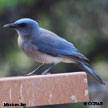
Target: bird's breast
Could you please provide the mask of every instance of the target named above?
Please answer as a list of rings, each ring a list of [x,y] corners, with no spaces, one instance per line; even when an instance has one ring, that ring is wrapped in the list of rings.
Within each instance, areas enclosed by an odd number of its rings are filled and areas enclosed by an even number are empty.
[[[30,40],[26,40],[21,38],[22,37],[18,37],[18,45],[23,52],[28,56],[34,59],[34,56],[38,55],[37,54],[37,48],[35,46],[35,49]]]

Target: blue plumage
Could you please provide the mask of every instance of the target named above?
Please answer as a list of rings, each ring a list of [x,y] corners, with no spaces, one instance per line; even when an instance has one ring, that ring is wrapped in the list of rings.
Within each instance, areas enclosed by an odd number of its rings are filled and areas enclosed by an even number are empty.
[[[89,67],[87,62],[88,60],[83,54],[79,53],[79,51],[75,48],[73,44],[60,37],[54,33],[52,32],[39,27],[38,23],[35,21],[31,19],[27,18],[23,18],[13,23],[5,25],[4,27],[10,27],[15,28],[15,29],[18,33],[19,37],[18,38],[18,43],[19,47],[23,50],[24,53],[34,60],[38,62],[44,63],[48,63],[53,64],[43,73],[46,73],[56,64],[60,62],[73,63],[73,61],[78,64],[81,68],[87,72],[99,82],[99,83],[104,84],[105,84],[103,80]]]

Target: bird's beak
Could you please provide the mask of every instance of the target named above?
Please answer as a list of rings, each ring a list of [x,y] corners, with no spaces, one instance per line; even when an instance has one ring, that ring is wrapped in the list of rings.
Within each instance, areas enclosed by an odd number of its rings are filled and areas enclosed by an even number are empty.
[[[12,28],[16,28],[16,24],[14,23],[9,23],[11,24],[7,24],[2,27]]]

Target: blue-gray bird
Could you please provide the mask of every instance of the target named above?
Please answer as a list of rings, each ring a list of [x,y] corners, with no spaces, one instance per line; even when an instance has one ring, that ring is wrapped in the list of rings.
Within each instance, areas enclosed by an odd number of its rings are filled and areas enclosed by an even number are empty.
[[[21,19],[16,21],[16,22],[9,24],[4,25],[3,27],[8,27],[13,28],[17,31],[18,35],[18,44],[20,48],[24,53],[35,61],[42,63],[38,68],[31,72],[26,75],[31,75],[35,73],[35,72],[41,68],[46,64],[50,64],[50,66],[41,74],[47,74],[48,71],[54,66],[58,63],[62,62],[67,63],[76,63],[84,70],[88,73],[94,78],[101,84],[105,84],[103,80],[90,68],[87,62],[88,62],[88,59],[76,49],[74,45],[66,40],[60,37],[54,33],[45,29],[39,27],[38,23],[35,21],[29,18],[23,18]]]

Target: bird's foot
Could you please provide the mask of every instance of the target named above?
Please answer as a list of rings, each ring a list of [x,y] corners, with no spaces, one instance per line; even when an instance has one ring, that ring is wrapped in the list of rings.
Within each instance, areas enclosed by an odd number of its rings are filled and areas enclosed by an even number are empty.
[[[23,75],[26,76],[30,76],[35,75],[31,73],[33,72],[30,72],[30,73]]]
[[[42,71],[41,75],[50,75],[52,73],[43,73]]]

